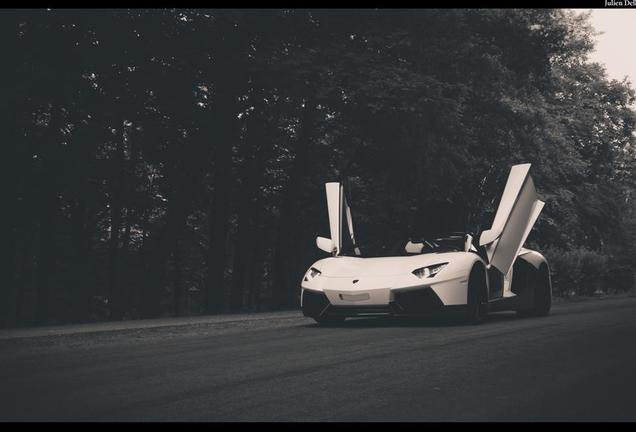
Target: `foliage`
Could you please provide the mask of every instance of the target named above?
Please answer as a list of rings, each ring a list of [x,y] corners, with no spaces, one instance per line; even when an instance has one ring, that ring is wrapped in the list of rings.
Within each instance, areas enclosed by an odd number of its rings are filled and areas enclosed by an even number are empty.
[[[621,259],[613,256],[603,255],[597,252],[587,249],[564,250],[556,248],[550,248],[544,251],[550,263],[553,288],[554,294],[561,296],[584,295],[592,295],[600,293],[613,293],[629,291],[634,287],[634,268],[624,263],[621,263]]]
[[[636,257],[634,92],[629,81],[608,80],[602,67],[588,60],[594,34],[586,15],[564,10],[199,10],[6,11],[0,14],[0,27],[9,47],[2,112],[4,209],[1,265],[2,325],[84,321],[291,307],[297,305],[299,275],[321,254],[312,246],[314,235],[327,233],[322,182],[349,177],[358,239],[369,248],[393,243],[422,228],[422,214],[434,208],[453,208],[439,218],[475,233],[488,228],[510,164],[532,162],[533,176],[546,205],[528,244],[549,252],[557,291],[593,292],[598,284],[625,289],[632,279]]]

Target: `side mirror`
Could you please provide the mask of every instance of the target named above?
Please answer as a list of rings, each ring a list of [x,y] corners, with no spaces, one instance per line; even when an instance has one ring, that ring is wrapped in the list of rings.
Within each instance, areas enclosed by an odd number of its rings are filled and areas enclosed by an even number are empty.
[[[421,253],[424,246],[424,243],[414,243],[409,240],[407,244],[405,246],[405,252],[409,254],[419,254]]]
[[[316,244],[318,248],[328,253],[332,254],[335,252],[335,248],[331,239],[318,236],[316,239]]]

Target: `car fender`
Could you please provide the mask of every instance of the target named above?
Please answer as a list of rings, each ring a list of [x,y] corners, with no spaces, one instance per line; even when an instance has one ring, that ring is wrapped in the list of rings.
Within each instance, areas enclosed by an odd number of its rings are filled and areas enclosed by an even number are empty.
[[[484,275],[487,285],[488,281],[486,273],[486,264],[480,256],[475,253],[469,252],[455,252],[451,261],[449,261],[449,266],[439,273],[440,278],[435,277],[429,285],[445,306],[462,305],[466,305],[468,301],[468,283],[471,270],[476,262],[483,266],[484,270]]]

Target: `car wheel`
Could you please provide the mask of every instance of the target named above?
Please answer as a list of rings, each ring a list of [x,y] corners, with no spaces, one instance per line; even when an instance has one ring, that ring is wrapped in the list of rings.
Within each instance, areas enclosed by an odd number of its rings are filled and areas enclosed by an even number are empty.
[[[466,308],[465,321],[468,324],[478,324],[484,321],[488,311],[488,306],[485,273],[483,266],[477,264],[473,266],[470,274],[468,284],[468,303]]]
[[[549,314],[551,307],[551,299],[550,280],[548,268],[544,265],[540,267],[536,280],[534,296],[534,307],[532,311],[533,315],[538,316],[545,316]]]
[[[520,316],[545,316],[549,314],[551,307],[551,298],[550,281],[548,268],[543,264],[538,271],[535,271],[530,274],[530,284],[533,291],[533,302],[530,309],[521,310],[517,311]]]

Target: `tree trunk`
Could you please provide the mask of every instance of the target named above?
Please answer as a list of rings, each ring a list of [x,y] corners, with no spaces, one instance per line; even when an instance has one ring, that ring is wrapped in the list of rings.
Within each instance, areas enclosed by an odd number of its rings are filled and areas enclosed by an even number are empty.
[[[175,241],[183,230],[187,217],[190,213],[195,195],[199,190],[204,171],[207,165],[209,156],[209,140],[210,132],[204,119],[199,119],[199,124],[203,125],[188,144],[180,151],[176,163],[183,168],[175,180],[175,191],[171,195],[168,204],[166,223],[163,227],[152,232],[144,242],[142,254],[144,258],[144,281],[141,287],[140,300],[140,313],[143,318],[153,318],[159,316],[162,297],[166,276],[166,264]]]
[[[40,219],[37,258],[37,269],[36,273],[37,285],[36,318],[36,324],[43,325],[50,323],[51,294],[54,283],[55,259],[56,219],[57,196],[56,185],[56,170],[57,162],[56,153],[60,138],[61,116],[61,108],[57,105],[53,105],[51,109],[51,116],[48,128],[47,141],[43,147],[42,156],[42,167],[40,178],[38,205]]]
[[[87,277],[89,257],[88,256],[89,252],[86,225],[86,194],[85,179],[80,179],[76,185],[76,195],[71,212],[72,234],[71,232],[74,255],[74,268],[72,269],[71,284],[71,302],[72,318],[74,322],[84,322],[88,319],[88,315],[90,304],[90,294]]]
[[[17,134],[15,130],[17,123],[7,125],[9,130],[5,146],[5,153],[3,158],[1,178],[2,188],[5,192],[3,196],[6,201],[0,216],[0,234],[3,240],[0,249],[0,327],[10,326],[10,313],[15,292],[15,255],[16,251],[15,212],[17,208],[18,182],[19,174],[16,170],[17,142]],[[10,114],[3,109],[0,113],[2,117]],[[10,100],[8,105],[13,105]],[[10,117],[16,119],[15,115]]]
[[[173,277],[173,316],[179,316],[181,312],[181,305],[183,296],[182,273],[182,256],[181,251],[179,245],[179,240],[175,238],[173,253],[174,264]]]
[[[237,73],[238,65],[232,59],[232,53],[226,53],[230,57],[221,66],[217,80],[219,84],[215,102],[214,114],[213,118],[216,125],[214,132],[216,147],[214,162],[214,189],[208,216],[209,232],[207,259],[207,277],[205,287],[205,298],[204,309],[205,313],[217,313],[225,310],[225,287],[226,247],[229,222],[230,196],[232,184],[231,172],[232,160],[232,150],[239,138],[239,125],[237,116],[239,111],[238,100],[240,93],[241,81]]]
[[[259,247],[258,235],[255,228],[259,215],[259,189],[263,181],[265,156],[271,147],[266,135],[262,110],[265,109],[257,101],[253,116],[248,121],[248,135],[242,144],[243,162],[240,175],[242,181],[239,194],[238,217],[237,238],[233,264],[231,299],[231,310],[236,311],[242,309],[246,294],[250,292],[251,278],[251,269],[254,257],[255,248]]]
[[[187,217],[190,211],[200,171],[194,165],[192,170],[180,183],[174,197],[170,201],[167,213],[166,225],[152,234],[145,243],[144,251],[145,263],[145,275],[141,293],[141,317],[146,318],[154,318],[160,316],[162,295],[166,276],[166,262],[169,256],[176,237],[182,232]]]
[[[131,281],[138,266],[131,263],[132,254],[130,253],[131,231],[134,221],[133,216],[134,198],[134,193],[136,181],[135,172],[139,151],[139,145],[137,145],[138,135],[134,133],[136,128],[132,127],[127,142],[129,149],[130,155],[124,175],[124,204],[126,209],[124,219],[124,233],[121,241],[120,262],[126,265],[120,269],[120,275],[119,282],[122,295],[120,299],[121,303],[120,310],[125,311],[135,304],[134,299],[134,295],[131,291],[132,286]]]
[[[298,199],[308,161],[311,136],[316,115],[316,102],[307,100],[304,107],[300,132],[296,144],[295,157],[291,168],[281,211],[273,264],[273,282],[272,293],[273,307],[286,307],[291,305],[289,276],[290,270],[288,266],[288,262],[292,247],[291,240],[295,238],[297,230],[297,211]]]
[[[249,261],[248,269],[247,273],[250,277],[249,288],[250,307],[252,311],[256,312],[260,311],[261,305],[261,292],[263,285],[264,268],[263,255],[264,249],[262,236],[257,236],[257,243],[252,250],[251,261]]]
[[[95,140],[96,125],[84,126],[92,130],[80,129],[80,134],[71,141],[71,169],[73,173],[71,177],[71,239],[73,254],[73,268],[71,276],[70,296],[71,300],[71,314],[73,322],[83,322],[88,321],[90,305],[90,289],[88,279],[90,258],[89,235],[86,227],[88,186],[88,165],[92,147]]]
[[[23,322],[23,313],[25,293],[25,285],[30,278],[32,273],[32,270],[29,265],[31,255],[29,250],[33,235],[31,232],[25,232],[21,240],[18,263],[16,271],[17,275],[15,279],[15,301],[10,304],[12,311],[12,317],[11,324],[17,326],[21,325]]]
[[[24,80],[20,81],[19,68],[23,53],[19,38],[19,22],[17,14],[9,12],[0,14],[0,35],[3,41],[5,63],[3,67],[3,75],[0,83],[3,99],[0,103],[0,125],[3,132],[3,155],[0,159],[0,193],[3,198],[3,205],[0,214],[0,282],[0,327],[14,325],[16,322],[14,313],[15,303],[21,294],[17,279],[17,257],[23,246],[19,238],[20,233],[26,236],[27,230],[19,231],[28,215],[25,214],[23,205],[25,176],[31,155],[27,154],[21,129],[24,123],[22,117],[25,110],[24,103]]]
[[[120,282],[120,260],[119,253],[120,249],[119,245],[122,223],[124,160],[124,148],[125,144],[124,123],[122,120],[121,125],[121,131],[115,155],[112,161],[110,196],[110,201],[109,199],[111,220],[109,246],[109,291],[110,319],[119,320],[123,318],[123,305],[122,292]]]
[[[2,236],[0,260],[0,327],[11,325],[11,311],[17,294],[16,277],[16,266],[17,226],[18,222],[17,214],[20,208],[20,204],[18,200],[18,179],[20,175],[14,168],[4,172],[3,177],[7,177],[7,182],[3,183],[8,192],[4,195],[6,202],[6,206],[3,206],[0,224]],[[5,155],[8,161],[12,161],[17,168],[16,158],[12,155]],[[16,142],[10,142],[7,146],[13,150]]]
[[[209,225],[209,235],[207,261],[208,274],[206,283],[205,312],[210,313],[221,312],[224,308],[224,293],[225,289],[224,276],[226,265],[226,247],[228,228],[229,204],[231,188],[231,153],[233,140],[228,131],[219,135],[215,160],[214,190],[208,215]],[[220,122],[229,121],[225,119]]]

